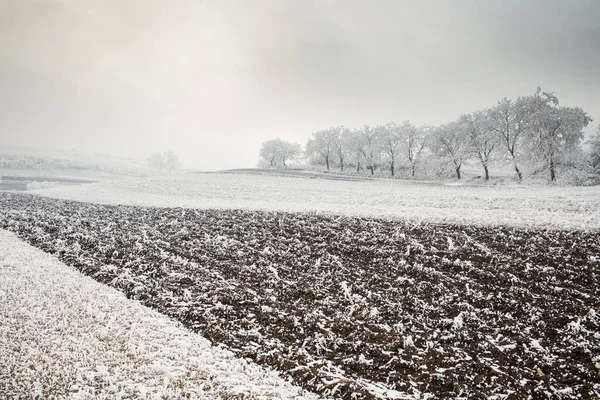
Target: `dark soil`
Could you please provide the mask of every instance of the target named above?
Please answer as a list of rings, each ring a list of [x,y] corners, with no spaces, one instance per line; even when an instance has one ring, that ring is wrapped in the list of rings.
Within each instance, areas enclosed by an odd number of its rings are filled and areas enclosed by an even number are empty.
[[[33,245],[58,256],[64,262],[181,322],[239,355],[278,369],[296,383],[325,396],[347,399],[400,398],[402,394],[433,398],[570,398],[597,398],[600,394],[600,239],[598,232],[533,230],[443,225],[412,225],[406,222],[332,216],[270,212],[149,208],[97,205],[0,192],[0,228],[11,230]]]

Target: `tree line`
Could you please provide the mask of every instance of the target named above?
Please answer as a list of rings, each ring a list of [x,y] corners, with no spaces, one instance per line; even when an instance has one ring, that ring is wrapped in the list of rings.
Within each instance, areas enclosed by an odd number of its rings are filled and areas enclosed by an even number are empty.
[[[462,115],[454,121],[436,127],[428,125],[417,126],[409,121],[352,129],[342,126],[318,130],[307,141],[305,147],[279,139],[270,140],[264,143],[260,151],[261,163],[274,167],[304,158],[310,165],[323,165],[328,171],[336,167],[342,172],[352,169],[358,173],[365,169],[371,176],[377,171],[388,171],[389,175],[396,176],[400,165],[405,174],[413,178],[417,175],[417,171],[432,163],[450,168],[457,179],[461,179],[461,169],[466,161],[473,160],[479,165],[486,180],[490,178],[490,170],[494,161],[510,163],[517,180],[522,181],[524,174],[523,165],[537,165],[536,171],[547,171],[550,181],[556,181],[558,166],[568,166],[600,173],[600,129],[589,142],[590,151],[586,154],[582,147],[584,135],[583,131],[593,120],[582,108],[561,106],[557,97],[553,93],[543,92],[539,87],[533,95],[519,97],[516,101],[504,98],[492,107]]]

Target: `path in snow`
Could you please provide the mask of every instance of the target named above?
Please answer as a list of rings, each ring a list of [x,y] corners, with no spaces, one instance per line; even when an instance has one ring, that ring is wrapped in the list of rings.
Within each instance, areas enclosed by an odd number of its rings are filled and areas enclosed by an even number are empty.
[[[300,389],[284,381],[274,373],[247,361],[235,358],[230,352],[211,346],[208,340],[187,330],[180,324],[155,311],[127,298],[121,293],[77,272],[51,256],[23,242],[7,231],[0,230],[0,392],[9,398],[18,396],[46,398],[56,396],[82,399],[93,398],[180,398],[184,397],[208,399],[245,395],[249,398],[265,399],[278,398],[315,398],[313,394],[300,396]]]

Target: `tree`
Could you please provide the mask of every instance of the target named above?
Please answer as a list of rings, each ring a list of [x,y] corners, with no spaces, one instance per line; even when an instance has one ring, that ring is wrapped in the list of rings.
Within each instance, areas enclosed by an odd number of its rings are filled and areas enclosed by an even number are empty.
[[[339,163],[340,171],[344,172],[345,162],[349,156],[350,157],[352,153],[353,143],[353,133],[349,129],[344,127],[338,128],[338,138],[334,146],[334,152],[337,156]]]
[[[517,162],[521,149],[521,144],[526,132],[527,117],[526,108],[526,99],[521,97],[515,102],[505,98],[498,102],[498,104],[487,110],[490,126],[493,131],[498,135],[503,146],[510,158],[519,181],[522,181],[523,175],[519,167]]]
[[[379,144],[382,152],[386,157],[390,164],[390,170],[391,176],[395,176],[395,163],[401,149],[400,129],[393,121],[387,124],[376,128]]]
[[[169,151],[165,153],[165,163],[166,169],[170,172],[180,167],[180,163],[178,158],[174,153],[173,151]]]
[[[559,107],[558,97],[551,93],[544,92],[538,87],[536,94],[529,98],[527,108],[529,115],[529,130],[530,142],[535,154],[545,162],[550,174],[550,181],[556,180],[556,165],[564,161],[569,155],[578,150],[583,137],[583,130],[592,120],[585,111],[578,107]]]
[[[315,157],[322,158],[329,172],[330,168],[331,158],[335,151],[339,138],[339,132],[340,128],[331,128],[329,129],[321,130],[314,133],[312,138],[307,141],[306,148],[306,153],[309,158]]]
[[[355,129],[349,132],[348,137],[349,154],[356,167],[356,172],[359,173],[361,169],[361,162],[363,158],[364,148],[364,142],[362,138],[361,130]]]
[[[371,172],[371,175],[374,175],[374,171],[376,160],[380,157],[381,153],[377,130],[367,125],[366,125],[358,132],[359,136],[359,140],[361,141],[361,149],[362,155],[365,160],[367,167]]]
[[[452,163],[456,173],[457,179],[461,179],[461,169],[463,162],[466,157],[468,149],[468,139],[466,136],[466,131],[462,128],[458,122],[452,122],[441,126],[435,131],[432,147],[434,154]]]
[[[282,141],[281,146],[280,153],[279,155],[283,166],[286,166],[286,160],[292,161],[296,159],[300,156],[301,152],[301,148],[300,144],[296,143],[292,143],[287,141]]]
[[[147,158],[149,165],[160,170],[167,170],[170,172],[180,167],[180,163],[178,158],[172,150],[167,152],[159,153],[154,153]]]
[[[270,164],[268,165],[272,167],[276,166],[277,159],[280,155],[281,143],[281,139],[271,139],[271,140],[264,142],[261,148],[258,156]]]
[[[414,178],[417,164],[424,149],[433,131],[432,126],[425,125],[418,128],[408,121],[404,121],[400,127],[399,137],[401,145],[404,149],[411,171],[411,177]]]
[[[276,167],[280,161],[282,166],[286,166],[286,161],[295,159],[301,154],[301,148],[299,144],[286,141],[276,138],[263,143],[259,154],[260,158],[269,163],[269,166]]]
[[[590,161],[592,169],[597,173],[600,173],[600,125],[599,125],[596,132],[594,136],[592,136],[588,142],[590,149]]]
[[[484,170],[485,176],[485,180],[489,180],[489,165],[492,154],[499,140],[499,138],[491,128],[486,114],[480,110],[473,113],[461,116],[460,120],[461,128],[466,130],[470,146],[470,150],[480,162]]]

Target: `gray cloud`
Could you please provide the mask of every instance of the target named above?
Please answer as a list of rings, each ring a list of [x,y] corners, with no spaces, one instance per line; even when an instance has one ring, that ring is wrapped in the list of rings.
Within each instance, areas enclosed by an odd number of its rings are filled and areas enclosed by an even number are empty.
[[[491,105],[501,98],[532,93],[538,85],[557,94],[563,103],[582,106],[593,116],[600,114],[598,67],[600,60],[600,31],[595,17],[600,14],[600,3],[593,1],[477,1],[473,0],[408,2],[392,1],[229,1],[218,2],[139,0],[46,0],[0,1],[0,143],[40,143],[141,157],[151,152],[170,148],[179,153],[187,166],[218,167],[254,165],[261,142],[274,135],[302,142],[316,128],[337,124],[353,126],[411,119],[418,123],[443,123],[469,111]],[[225,153],[213,149],[215,145],[230,147]]]

